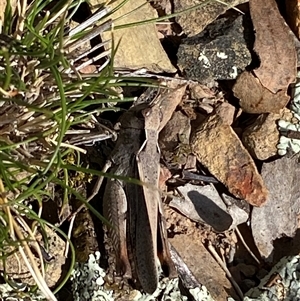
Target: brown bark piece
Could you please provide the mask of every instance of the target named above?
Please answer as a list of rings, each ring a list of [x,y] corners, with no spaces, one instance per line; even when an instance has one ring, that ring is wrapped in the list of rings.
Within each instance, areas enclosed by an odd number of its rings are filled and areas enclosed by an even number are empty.
[[[258,114],[263,113],[279,113],[280,110],[285,107],[290,98],[286,94],[287,87],[283,90],[279,91],[275,94],[271,92],[266,88],[262,86],[258,79],[251,72],[245,71],[238,78],[234,86],[233,91],[235,96],[240,99],[240,105],[243,110],[248,113]]]
[[[287,88],[289,84],[295,81],[296,73],[296,58],[295,45],[292,37],[289,33],[283,18],[280,14],[275,0],[268,0],[264,1],[258,0],[249,0],[251,16],[256,33],[254,49],[258,55],[261,63],[259,68],[254,70],[255,75],[258,77],[262,85],[274,93],[280,90]]]
[[[250,204],[254,206],[260,206],[264,204],[267,198],[267,190],[253,160],[248,152],[244,147],[236,134],[230,126],[222,121],[222,119],[216,114],[209,117],[196,131],[191,138],[191,145],[192,151],[200,162],[209,169],[212,174],[227,187],[229,191],[237,197],[245,200]]]

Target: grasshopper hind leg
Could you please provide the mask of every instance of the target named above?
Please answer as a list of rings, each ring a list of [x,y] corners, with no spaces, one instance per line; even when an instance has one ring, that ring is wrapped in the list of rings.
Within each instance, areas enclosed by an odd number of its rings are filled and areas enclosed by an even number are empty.
[[[108,235],[112,242],[113,248],[115,253],[116,267],[116,275],[122,275],[126,278],[131,278],[131,271],[130,264],[128,259],[126,239],[126,217],[127,205],[126,196],[122,186],[121,182],[117,180],[108,180],[108,182],[105,189],[103,201],[103,212],[104,216],[110,224],[107,228]]]
[[[147,293],[152,294],[157,289],[158,283],[158,273],[156,253],[156,243],[153,243],[150,223],[145,202],[143,196],[142,186],[133,184],[128,184],[127,186],[131,192],[128,196],[129,205],[128,206],[128,235],[130,232],[128,243],[132,259],[133,266],[133,270],[137,279],[143,290]]]
[[[137,231],[136,238],[136,265],[138,277],[141,285],[145,292],[152,294],[157,289],[158,283],[158,272],[156,254],[154,250],[154,246],[156,249],[156,245],[153,245],[153,241],[149,239],[151,236],[151,232],[150,223],[145,220],[146,217],[143,217],[139,214],[138,220],[141,219],[142,221],[143,227],[142,231]],[[139,220],[137,222],[137,227],[139,224]]]
[[[163,270],[165,274],[166,275],[171,278],[176,278],[178,275],[176,270],[175,265],[171,258],[171,254],[167,235],[166,224],[165,219],[163,213],[162,203],[160,201],[159,207],[159,211],[160,211],[159,215],[158,226],[158,256]]]

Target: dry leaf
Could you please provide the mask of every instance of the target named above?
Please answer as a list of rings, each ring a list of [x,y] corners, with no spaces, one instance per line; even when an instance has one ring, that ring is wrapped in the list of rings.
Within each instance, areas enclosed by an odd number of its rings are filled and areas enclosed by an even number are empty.
[[[215,92],[211,89],[204,85],[199,84],[201,83],[196,82],[192,82],[189,84],[190,94],[192,95],[190,95],[192,99],[199,100],[205,98],[214,98],[215,96]]]
[[[116,46],[120,42],[116,53],[114,57],[114,68],[124,68],[134,70],[142,68],[145,68],[153,72],[161,72],[174,73],[176,70],[171,63],[158,38],[157,31],[154,23],[142,25],[116,30],[113,33]],[[114,22],[114,26],[142,21],[158,17],[155,11],[147,1],[143,0],[137,0],[135,1],[128,1],[111,16],[112,19],[123,17]],[[112,32],[107,32],[103,34],[103,40],[107,40],[112,38]],[[119,0],[113,3],[114,8],[124,0]]]
[[[89,65],[85,67],[80,69],[79,72],[83,74],[88,74],[95,73],[97,69],[95,65]]]
[[[264,161],[273,156],[277,155],[278,150],[277,146],[279,142],[280,133],[279,133],[277,124],[279,119],[287,120],[291,120],[292,114],[286,107],[278,114],[272,114],[274,113],[267,114],[263,114],[259,115],[255,121],[249,126],[245,129],[243,133],[242,138],[243,143],[253,157],[260,160]]]
[[[296,53],[294,40],[288,28],[280,14],[275,0],[268,0],[263,2],[259,0],[250,0],[250,10],[254,28],[256,32],[255,43],[254,49],[260,60],[260,67],[250,72],[246,71],[239,76],[233,89],[234,95],[240,99],[240,105],[245,112],[252,113],[279,113],[279,110],[285,107],[289,99],[286,94],[289,84],[295,81],[296,75]]]
[[[234,86],[233,91],[235,96],[240,99],[240,105],[245,112],[256,114],[265,113],[279,113],[280,110],[285,107],[290,98],[286,94],[286,89],[278,92],[275,95],[266,88],[262,86],[258,79],[254,77],[254,76],[251,72],[245,71],[238,78]]]
[[[266,0],[262,2],[261,0],[249,0],[251,17],[256,32],[254,50],[258,55],[261,63],[259,68],[254,70],[255,75],[258,77],[262,85],[274,93],[287,88],[289,84],[295,81],[296,73],[296,58],[295,45],[292,37],[289,33],[288,28],[280,14],[275,0]]]
[[[248,2],[245,0],[223,0],[223,3],[215,1],[210,1],[201,7],[199,8],[180,15],[175,18],[177,23],[181,26],[184,32],[189,36],[196,35],[203,31],[204,28],[215,20],[229,9],[242,3]],[[174,7],[174,11],[178,12],[190,7],[194,6],[201,3],[206,1],[204,0],[175,0],[173,3]]]
[[[265,203],[267,196],[267,190],[253,160],[248,152],[244,147],[236,134],[230,126],[222,121],[218,115],[212,115],[198,128],[191,138],[191,147],[193,152],[201,163],[208,168],[212,175],[225,185],[231,193],[237,197],[245,200],[250,204],[254,206],[260,206]]]
[[[168,88],[173,89],[173,91],[171,90],[163,96],[163,102],[162,100],[160,107],[160,111],[164,113],[163,114],[161,121],[160,126],[158,131],[160,132],[171,118],[177,106],[178,106],[182,99],[184,95],[187,85],[186,83],[182,84],[180,80],[179,81],[175,79],[175,80],[168,82],[167,83]]]
[[[262,170],[262,174],[265,184],[269,191],[269,195],[265,206],[261,208],[253,208],[251,223],[253,236],[257,247],[261,255],[266,258],[270,256],[273,250],[273,240],[285,236],[293,237],[294,234],[298,227],[298,218],[300,211],[300,188],[299,184],[300,172],[299,155],[292,158],[283,157],[275,161],[263,164]]]

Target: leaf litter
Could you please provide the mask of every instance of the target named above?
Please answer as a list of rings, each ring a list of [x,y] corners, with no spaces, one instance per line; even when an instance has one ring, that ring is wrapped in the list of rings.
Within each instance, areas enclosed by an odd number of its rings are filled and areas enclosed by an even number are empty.
[[[294,41],[274,0],[269,0],[264,4],[256,0],[251,0],[242,7],[245,14],[251,15],[255,34],[255,44],[249,51],[254,51],[259,61],[258,68],[244,70],[232,85],[218,82],[218,78],[204,84],[182,78],[159,75],[154,76],[151,72],[176,72],[159,42],[156,30],[160,30],[160,37],[170,42],[163,27],[148,26],[147,32],[126,30],[126,36],[117,55],[117,67],[129,73],[136,69],[146,77],[158,79],[160,83],[167,82],[169,91],[157,89],[158,100],[162,94],[166,96],[160,106],[155,103],[156,98],[148,103],[148,109],[132,117],[138,119],[139,125],[135,150],[126,148],[122,128],[128,120],[121,119],[121,128],[114,152],[120,152],[118,166],[124,166],[124,153],[131,154],[128,159],[140,164],[133,174],[130,169],[134,167],[130,162],[125,164],[129,170],[113,169],[118,176],[128,175],[132,178],[140,178],[146,185],[140,190],[130,190],[125,179],[108,179],[104,196],[128,199],[125,208],[117,217],[123,230],[127,258],[132,274],[126,273],[131,280],[122,279],[122,275],[115,275],[113,267],[119,259],[109,238],[104,238],[106,250],[101,250],[101,258],[95,238],[99,233],[90,217],[88,228],[86,222],[78,222],[74,230],[76,238],[83,241],[81,234],[90,236],[90,242],[82,244],[84,262],[77,266],[72,278],[74,288],[81,287],[74,299],[83,300],[81,293],[87,298],[105,298],[109,300],[168,300],[169,296],[187,301],[187,297],[178,287],[178,278],[168,279],[164,271],[160,271],[157,289],[152,296],[145,294],[142,289],[147,281],[147,269],[142,279],[140,270],[135,271],[137,265],[148,264],[149,250],[144,249],[142,256],[135,249],[137,240],[151,241],[152,253],[159,256],[167,250],[175,264],[179,278],[186,288],[191,300],[226,300],[227,296],[239,301],[250,288],[248,300],[263,300],[258,298],[264,294],[258,286],[260,280],[274,267],[271,273],[276,274],[285,285],[285,297],[297,279],[290,279],[284,274],[294,274],[299,258],[283,258],[277,266],[274,257],[277,246],[275,242],[285,237],[294,238],[299,227],[299,197],[297,181],[299,177],[298,156],[288,155],[281,158],[274,153],[259,161],[242,141],[242,134],[259,118],[264,119],[262,114],[281,113],[290,99],[288,88],[296,79],[296,55]],[[217,18],[224,12],[232,13],[218,2],[215,13],[201,25],[181,23],[184,19],[176,18],[177,23],[187,36],[197,35]],[[136,223],[138,216],[135,212],[129,217],[133,219],[128,223],[127,210],[141,210],[143,205],[146,209],[143,216],[151,222],[148,230],[142,219]],[[273,142],[279,139],[280,133],[276,127],[278,119],[272,119],[272,132],[277,131]],[[180,40],[182,33],[169,27],[167,31]],[[159,202],[153,211],[149,209],[151,197]],[[109,269],[103,269],[102,258],[108,257]],[[273,282],[266,276],[268,286],[271,292],[274,288]],[[131,192],[138,196],[140,206],[136,205],[136,199],[130,199]],[[262,148],[265,139],[261,138],[254,141]],[[123,188],[122,193],[114,194],[113,187]],[[247,1],[226,1],[233,6]],[[146,5],[150,15],[158,13],[142,1]],[[171,6],[166,4],[159,7],[169,10]],[[137,15],[130,22],[138,21],[141,16]],[[156,233],[159,228],[161,237],[157,240]],[[175,1],[177,6],[184,5],[182,1]],[[104,279],[109,284],[103,291]],[[238,101],[229,95],[233,92]],[[99,142],[100,149],[105,142]],[[267,130],[262,135],[269,136]],[[156,125],[150,124],[155,119]],[[207,184],[210,180],[215,184]],[[92,295],[97,290],[97,296]]]
[[[268,112],[278,113],[281,108],[282,110],[290,99],[286,94],[289,85],[295,81],[296,77],[296,65],[297,67],[295,44],[292,35],[289,33],[288,28],[279,12],[275,0],[267,0],[262,7],[261,1],[253,0],[249,2],[251,18],[253,23],[254,30],[256,31],[255,38],[254,51],[258,57],[260,64],[258,68],[252,70],[252,72],[246,71],[238,78],[233,90],[236,97],[240,99],[240,105],[246,112],[253,113],[270,113]]]

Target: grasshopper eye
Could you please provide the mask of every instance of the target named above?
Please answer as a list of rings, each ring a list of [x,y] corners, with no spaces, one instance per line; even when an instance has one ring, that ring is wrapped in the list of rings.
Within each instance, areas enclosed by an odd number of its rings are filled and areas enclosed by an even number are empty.
[[[148,117],[151,113],[151,108],[147,108],[143,110],[142,113],[143,117]]]
[[[151,113],[151,108],[147,107],[142,109],[138,111],[137,110],[136,117],[144,119],[144,118],[148,117]]]

